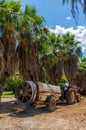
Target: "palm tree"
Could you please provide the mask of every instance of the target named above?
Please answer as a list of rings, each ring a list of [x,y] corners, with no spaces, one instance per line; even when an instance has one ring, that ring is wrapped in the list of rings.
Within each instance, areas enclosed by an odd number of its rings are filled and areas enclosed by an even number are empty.
[[[24,79],[26,79],[38,81],[39,79],[42,80],[42,75],[41,77],[42,72],[41,67],[39,63],[38,57],[39,49],[40,42],[43,42],[44,38],[47,38],[43,36],[45,36],[45,28],[43,27],[43,23],[44,19],[42,17],[38,16],[34,7],[31,7],[27,5],[24,12],[23,17],[23,21],[21,22],[20,35],[20,41],[19,41],[20,43],[18,47],[18,51],[20,62],[20,64],[19,69],[21,74],[23,75]],[[23,29],[22,27],[23,25]],[[40,72],[41,70],[41,74]]]
[[[75,83],[78,84],[76,85],[80,87],[80,91],[81,93],[86,95],[86,57],[82,58],[83,59],[79,62],[78,67],[78,72],[75,79]]]
[[[3,67],[1,67],[3,71],[2,74],[2,76],[0,78],[3,79],[6,77],[11,75],[15,73],[14,72],[18,69],[17,66],[18,62],[16,61],[18,61],[18,57],[16,52],[15,49],[16,41],[15,37],[17,25],[17,22],[19,18],[20,12],[21,14],[20,10],[21,4],[22,3],[18,2],[17,3],[13,1],[7,2],[5,1],[7,0],[1,0],[0,3],[0,30],[1,38],[0,43],[1,43],[3,47],[2,50],[4,50],[2,54],[3,59],[2,57],[1,59],[1,63],[2,65],[4,61],[4,70]]]
[[[44,19],[42,17],[38,16],[34,7],[26,6],[25,10],[23,13],[21,10],[21,3],[19,2],[10,1],[2,0],[0,4],[0,18],[1,16],[0,23],[1,41],[0,43],[2,51],[1,52],[3,59],[0,60],[2,70],[3,70],[3,74],[1,70],[1,72],[0,72],[2,76],[0,76],[0,77],[5,79],[7,77],[13,75],[19,68],[20,73],[23,75],[24,79],[31,78],[35,80],[39,80],[39,78],[43,79],[42,78],[40,75],[41,68],[38,59],[38,51],[39,41],[43,41],[45,39],[46,41],[46,28],[44,28],[42,24],[43,24]],[[2,64],[4,64],[3,68],[2,65]]]
[[[77,66],[78,58],[82,56],[81,47],[78,45],[81,43],[75,40],[75,35],[72,35],[68,33],[63,35],[60,35],[56,36],[55,34],[51,34],[50,32],[49,38],[51,42],[49,44],[51,45],[52,49],[52,53],[54,57],[57,57],[52,59],[55,59],[56,61],[54,65],[50,64],[51,62],[49,61],[51,60],[46,57],[48,60],[47,64],[48,63],[47,67],[48,66],[48,72],[50,76],[51,74],[50,79],[54,80],[53,83],[56,83],[56,79],[57,79],[57,83],[61,77],[62,74],[66,74],[66,76],[70,79],[68,80],[72,80],[71,77],[72,79],[72,74],[76,73],[77,71]],[[49,68],[49,66],[50,66],[52,67]],[[56,63],[57,61],[57,65]],[[55,78],[52,78],[53,77]]]
[[[62,37],[62,42],[59,44],[57,53],[56,53],[59,58],[60,62],[62,62],[62,73],[65,73],[69,80],[70,81],[72,81],[72,75],[75,75],[77,72],[77,67],[78,63],[77,65],[79,59],[77,58],[82,57],[82,53],[80,45],[80,42],[76,41],[75,39],[75,35],[72,35],[68,33],[66,35],[65,33]]]

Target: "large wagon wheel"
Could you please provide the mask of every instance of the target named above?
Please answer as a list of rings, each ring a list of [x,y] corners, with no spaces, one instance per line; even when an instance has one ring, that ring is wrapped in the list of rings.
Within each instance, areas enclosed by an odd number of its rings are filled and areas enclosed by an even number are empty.
[[[30,85],[26,83],[23,83],[25,84],[21,84],[20,87],[19,85],[16,91],[16,96],[17,100],[21,102],[22,103],[26,103],[31,99],[32,95],[32,89]]]
[[[36,97],[36,88],[35,84],[31,81],[26,81],[28,82],[23,83],[19,86],[18,87],[16,91],[16,94],[15,95],[17,100],[21,103],[29,103],[33,101]]]

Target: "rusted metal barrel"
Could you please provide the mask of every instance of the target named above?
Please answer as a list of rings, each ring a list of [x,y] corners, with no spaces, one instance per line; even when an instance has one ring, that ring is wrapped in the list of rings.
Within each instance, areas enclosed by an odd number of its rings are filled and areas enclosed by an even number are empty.
[[[47,97],[51,95],[55,97],[56,100],[58,100],[61,95],[61,90],[60,86],[56,86],[52,85],[39,82],[34,83],[33,81],[25,81],[27,82],[23,83],[19,86],[18,87],[16,93],[16,97],[18,101],[24,104],[28,104],[35,103],[39,102],[40,103],[46,102],[47,98]]]

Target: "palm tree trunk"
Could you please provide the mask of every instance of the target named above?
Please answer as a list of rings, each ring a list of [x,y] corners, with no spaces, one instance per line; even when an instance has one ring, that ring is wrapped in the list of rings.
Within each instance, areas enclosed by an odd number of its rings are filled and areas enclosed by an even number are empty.
[[[38,53],[37,50],[38,52],[37,48],[36,43],[30,43],[27,54],[25,53],[25,49],[23,45],[21,43],[18,48],[19,58],[19,69],[20,73],[23,77],[24,80],[28,80],[39,81],[44,81],[44,76],[42,75],[44,75],[41,65],[39,63],[37,53]]]
[[[10,35],[6,38],[6,37],[4,34],[2,41],[4,48],[4,53],[3,51],[4,55],[3,53],[4,59],[4,66],[5,66],[3,74],[4,79],[7,77],[11,76],[17,72],[19,68],[19,60],[18,55],[15,48],[16,44],[15,38],[14,37],[14,33],[13,33]]]
[[[5,67],[5,62],[6,64],[4,56],[4,45],[0,40],[0,81],[2,79],[3,81],[4,77]]]

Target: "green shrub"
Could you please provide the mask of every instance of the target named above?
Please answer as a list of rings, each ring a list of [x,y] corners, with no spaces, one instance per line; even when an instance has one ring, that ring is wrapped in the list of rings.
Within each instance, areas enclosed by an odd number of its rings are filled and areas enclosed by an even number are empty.
[[[5,88],[9,91],[13,91],[14,94],[15,92],[15,90],[18,85],[22,82],[22,79],[20,75],[18,74],[13,75],[15,76],[10,77],[5,80],[4,88]]]

